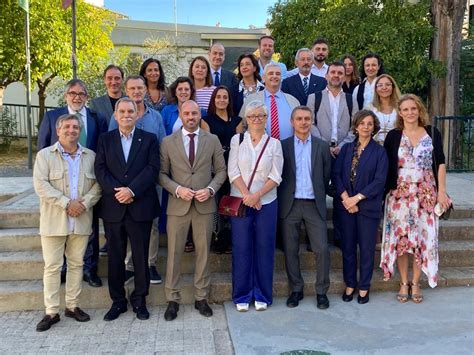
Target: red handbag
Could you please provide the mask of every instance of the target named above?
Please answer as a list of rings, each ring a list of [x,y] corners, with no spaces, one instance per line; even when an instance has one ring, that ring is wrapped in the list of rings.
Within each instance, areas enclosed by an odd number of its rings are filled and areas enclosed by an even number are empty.
[[[227,195],[223,195],[219,203],[218,209],[218,213],[221,215],[233,217],[245,217],[245,213],[246,207],[243,203],[243,197],[238,197]],[[251,176],[248,186],[249,192],[253,181],[258,165],[271,137],[269,135],[262,149],[256,162],[256,164]]]

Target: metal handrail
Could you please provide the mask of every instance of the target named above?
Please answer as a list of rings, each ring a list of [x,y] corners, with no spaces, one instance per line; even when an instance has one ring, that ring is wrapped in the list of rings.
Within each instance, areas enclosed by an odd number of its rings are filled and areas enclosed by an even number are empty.
[[[8,109],[10,113],[10,115],[14,117],[17,123],[15,132],[10,136],[17,138],[27,138],[27,105],[21,104],[14,104],[4,103],[1,107]],[[38,133],[39,117],[39,105],[31,105],[32,129],[32,135],[36,137]],[[45,106],[45,112],[52,109],[56,109],[56,107]]]
[[[455,172],[474,171],[474,115],[468,116],[436,116],[434,119],[434,125],[441,131],[443,138],[443,148],[446,158],[446,162],[447,170],[451,172]]]

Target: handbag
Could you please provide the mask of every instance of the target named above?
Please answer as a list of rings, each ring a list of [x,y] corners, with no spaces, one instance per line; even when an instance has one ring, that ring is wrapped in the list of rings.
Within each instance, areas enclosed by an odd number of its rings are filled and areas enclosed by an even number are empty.
[[[234,217],[245,217],[245,206],[243,203],[243,198],[227,195],[223,195],[219,203],[218,210],[219,215]],[[254,168],[249,182],[247,187],[249,191],[251,186],[258,166],[262,156],[267,146],[270,139],[269,135],[259,155]]]

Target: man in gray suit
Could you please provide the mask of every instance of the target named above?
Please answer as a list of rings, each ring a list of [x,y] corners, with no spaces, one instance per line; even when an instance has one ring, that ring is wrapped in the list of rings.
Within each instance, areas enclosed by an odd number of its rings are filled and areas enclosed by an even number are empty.
[[[296,307],[303,298],[304,281],[301,274],[299,259],[299,233],[303,221],[312,247],[316,255],[316,300],[318,309],[325,309],[329,307],[329,301],[326,295],[330,284],[329,276],[330,258],[328,247],[326,217],[326,193],[329,183],[331,168],[331,161],[328,143],[310,134],[313,123],[313,116],[311,110],[305,106],[298,106],[293,111],[291,117],[291,123],[294,129],[294,136],[287,138],[281,142],[283,151],[284,161],[282,176],[282,181],[278,188],[278,201],[280,224],[282,230],[286,269],[291,293],[287,301],[287,307]]]
[[[103,115],[107,120],[107,126],[109,123],[110,119],[114,112],[115,108],[115,104],[120,98],[124,96],[122,90],[123,81],[124,77],[124,72],[122,68],[113,64],[109,64],[104,71],[103,76],[104,83],[106,87],[107,93],[90,101],[89,107],[90,109]]]
[[[330,150],[332,158],[336,158],[342,146],[347,143],[353,141],[354,137],[351,130],[352,118],[354,113],[352,109],[356,107],[355,102],[351,96],[347,96],[342,90],[342,86],[345,75],[345,68],[342,62],[332,62],[329,66],[326,76],[327,86],[322,92],[309,95],[307,105],[313,113],[315,121],[312,131],[313,135],[324,140],[330,144]],[[318,100],[316,95],[321,95]],[[315,104],[319,101],[319,105]]]
[[[238,84],[238,80],[236,76],[231,71],[221,68],[225,60],[225,48],[220,42],[216,42],[209,48],[208,55],[211,68],[211,74],[214,86],[223,85],[230,89],[232,87]]]
[[[168,306],[164,316],[167,321],[174,320],[177,316],[181,297],[179,285],[181,257],[183,253],[189,228],[192,223],[196,257],[194,281],[195,293],[195,307],[201,315],[208,317],[212,316],[212,311],[207,302],[210,287],[209,252],[213,223],[213,215],[217,210],[214,196],[226,179],[226,168],[222,147],[217,137],[199,128],[201,117],[200,109],[195,101],[189,100],[182,104],[179,114],[183,124],[182,128],[164,139],[160,147],[161,161],[159,177],[160,185],[169,192],[169,199],[167,209],[167,217],[168,255],[165,288],[165,295],[168,302]]]

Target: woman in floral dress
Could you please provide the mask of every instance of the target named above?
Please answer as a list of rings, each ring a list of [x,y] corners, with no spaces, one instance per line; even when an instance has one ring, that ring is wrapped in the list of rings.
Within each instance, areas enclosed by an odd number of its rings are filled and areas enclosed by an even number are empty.
[[[445,210],[451,205],[446,192],[446,176],[445,159],[442,149],[441,134],[436,128],[428,125],[428,114],[421,100],[416,95],[408,94],[402,96],[398,104],[398,112],[396,128],[388,133],[384,143],[389,160],[389,171],[386,186],[387,198],[381,261],[380,265],[384,273],[384,279],[388,280],[393,274],[395,260],[400,274],[400,290],[396,298],[403,303],[411,298],[416,304],[423,301],[420,282],[421,271],[425,274],[431,287],[435,287],[439,278],[438,269],[438,217],[433,211],[437,202]],[[408,278],[409,255],[412,256],[413,277],[410,283]]]

